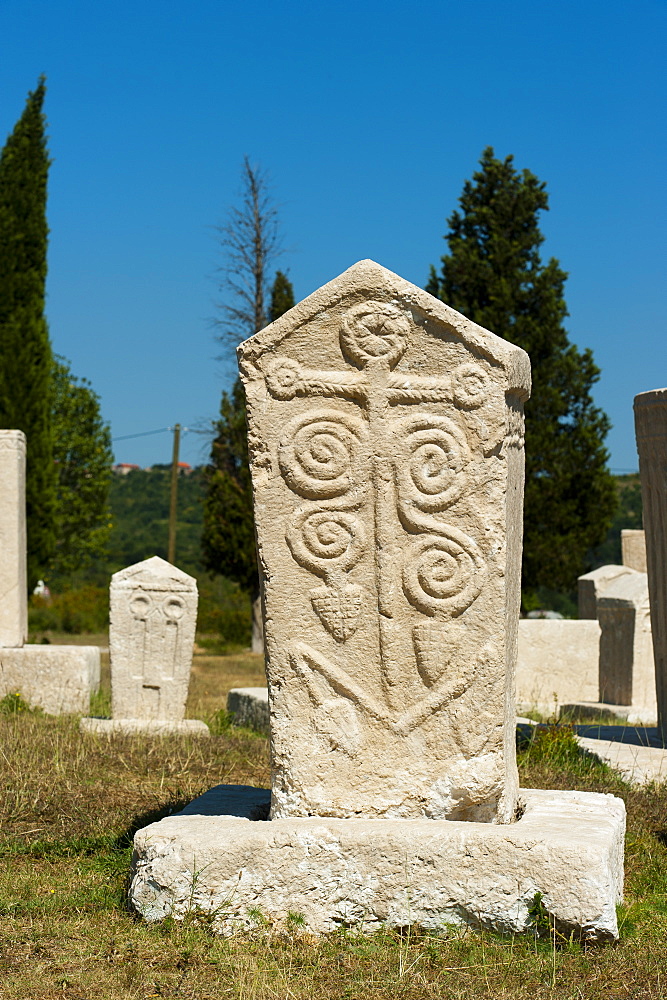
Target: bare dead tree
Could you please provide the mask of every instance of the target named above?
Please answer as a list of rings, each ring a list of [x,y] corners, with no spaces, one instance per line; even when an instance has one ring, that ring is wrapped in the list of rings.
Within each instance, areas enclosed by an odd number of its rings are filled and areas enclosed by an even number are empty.
[[[267,173],[251,163],[246,155],[242,169],[242,184],[240,204],[230,208],[225,222],[216,227],[223,256],[223,262],[219,269],[222,299],[217,305],[219,313],[214,324],[221,329],[217,339],[234,348],[239,341],[260,330],[267,322],[268,275],[272,266],[283,251],[279,230],[278,209],[272,197]]]

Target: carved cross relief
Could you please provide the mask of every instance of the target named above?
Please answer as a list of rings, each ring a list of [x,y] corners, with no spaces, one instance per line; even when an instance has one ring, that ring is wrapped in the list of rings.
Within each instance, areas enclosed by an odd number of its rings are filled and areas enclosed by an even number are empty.
[[[409,345],[410,322],[402,310],[389,302],[367,301],[348,309],[343,318],[339,342],[350,372],[312,370],[285,356],[274,357],[266,370],[266,387],[275,400],[286,401],[299,397],[346,399],[359,405],[359,415],[322,405],[288,420],[278,442],[280,475],[292,493],[302,501],[293,513],[285,538],[294,561],[323,582],[309,592],[313,611],[338,645],[348,642],[360,625],[364,589],[348,577],[367,551],[373,550],[383,699],[376,698],[332,660],[303,642],[292,643],[292,661],[317,702],[322,700],[309,680],[311,670],[323,675],[338,694],[353,701],[395,732],[405,732],[420,724],[431,713],[466,690],[475,662],[452,677],[447,663],[448,625],[474,602],[482,588],[488,567],[475,539],[447,521],[446,511],[472,487],[468,469],[472,457],[464,426],[455,419],[418,408],[423,403],[448,403],[455,409],[474,410],[486,401],[488,382],[483,368],[474,362],[462,362],[446,377],[426,377],[394,371]],[[423,687],[423,698],[407,708],[392,647],[397,601],[406,599],[424,619],[411,630],[416,663]],[[416,410],[408,416],[394,416],[393,406],[411,403]],[[396,514],[405,535],[397,538]]]

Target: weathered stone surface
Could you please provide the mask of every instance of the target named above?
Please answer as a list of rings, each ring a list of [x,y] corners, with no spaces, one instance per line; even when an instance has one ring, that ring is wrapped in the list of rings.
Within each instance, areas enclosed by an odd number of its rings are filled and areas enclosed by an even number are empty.
[[[28,631],[27,622],[26,533],[25,491],[26,440],[22,430],[0,430],[0,647],[21,647],[26,640]]]
[[[130,900],[145,919],[184,918],[188,912],[209,913],[213,930],[226,934],[253,926],[259,914],[281,923],[290,911],[302,914],[308,930],[323,933],[354,924],[369,932],[381,926],[442,929],[449,924],[466,924],[520,932],[530,928],[529,909],[537,891],[562,930],[580,933],[591,941],[617,938],[616,904],[622,897],[625,814],[623,802],[614,796],[583,792],[521,791],[526,810],[517,823],[502,825],[430,820],[356,820],[315,817],[262,821],[268,809],[269,791],[240,786],[218,786],[180,812],[146,828],[136,834]]]
[[[198,720],[183,720],[179,721],[148,719],[134,719],[128,718],[108,719],[92,717],[82,718],[79,729],[83,732],[109,736],[118,735],[189,736],[210,736],[210,731],[206,723]]]
[[[608,565],[598,568],[578,578],[578,607],[579,619],[595,619],[597,612],[597,601],[602,595],[607,587],[618,578],[632,571],[628,566]]]
[[[654,739],[653,733],[659,734],[658,730],[649,731],[650,735],[648,744],[637,739],[631,742],[632,732],[626,727],[602,726],[596,732],[595,727],[578,726],[577,740],[580,746],[617,770],[632,784],[641,785],[667,781],[667,751],[664,747],[662,739]],[[646,730],[640,730],[641,738],[646,739]],[[588,731],[596,735],[592,736],[584,735]]]
[[[598,698],[598,668],[600,628],[596,620],[533,620],[523,619],[519,621],[517,672],[517,703],[519,711],[536,710],[546,714],[557,713],[557,708],[571,702],[595,702]]]
[[[272,816],[419,817],[508,821],[514,813],[518,786],[514,747],[514,677],[519,600],[523,470],[523,404],[531,383],[526,353],[479,327],[433,297],[369,260],[351,268],[238,348],[248,405],[249,441],[265,618],[265,633],[272,726]]]
[[[227,699],[227,710],[233,717],[234,724],[240,726],[246,726],[262,732],[268,732],[270,722],[268,698],[268,689],[264,687],[233,689],[229,691]]]
[[[100,649],[93,646],[41,645],[26,645],[19,648],[0,648],[0,698],[12,693],[19,693],[32,708],[39,708],[52,715],[88,713],[90,705],[90,696],[99,689],[100,675]]]
[[[601,628],[599,666],[599,701],[641,708],[645,714],[655,719],[657,711],[650,611],[647,574],[633,571],[614,580],[598,599],[597,616]]]
[[[621,529],[622,564],[644,574],[647,572],[646,552],[645,533],[643,529]]]
[[[115,719],[143,719],[179,721],[183,719],[188,690],[194,643],[198,597],[196,580],[159,557],[153,557],[113,574],[110,589],[110,648],[112,695],[112,714]]]
[[[642,493],[652,627],[658,714],[658,723],[667,744],[667,388],[637,394],[634,401],[635,423]]]

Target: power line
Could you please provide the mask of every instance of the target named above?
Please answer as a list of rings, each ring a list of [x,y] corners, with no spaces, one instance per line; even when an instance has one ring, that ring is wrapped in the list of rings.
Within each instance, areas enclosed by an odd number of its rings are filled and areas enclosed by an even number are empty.
[[[169,431],[173,430],[171,427],[167,427],[156,430],[126,435],[112,438],[112,442],[120,441],[135,438],[152,435]]]

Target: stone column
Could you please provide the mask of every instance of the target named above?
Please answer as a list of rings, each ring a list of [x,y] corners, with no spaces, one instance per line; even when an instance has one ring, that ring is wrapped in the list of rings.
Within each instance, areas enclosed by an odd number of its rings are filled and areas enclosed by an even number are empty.
[[[22,647],[27,639],[27,592],[25,490],[26,440],[24,433],[18,430],[0,430],[0,647]]]
[[[642,490],[643,510],[655,669],[658,721],[663,738],[667,743],[667,388],[640,393],[634,400],[635,425]]]

